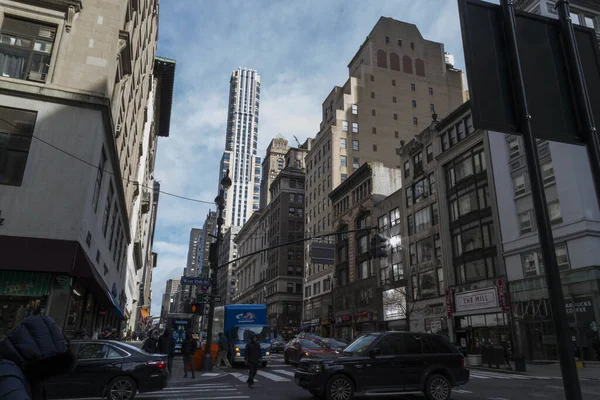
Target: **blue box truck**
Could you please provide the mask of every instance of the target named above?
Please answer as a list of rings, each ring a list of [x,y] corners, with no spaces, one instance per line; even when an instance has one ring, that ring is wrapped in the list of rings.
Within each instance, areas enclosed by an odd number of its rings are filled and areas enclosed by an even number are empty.
[[[218,343],[218,333],[222,332],[227,336],[229,344],[228,358],[233,363],[240,363],[244,361],[244,354],[246,345],[251,339],[253,335],[257,335],[261,347],[262,367],[266,366],[270,358],[269,350],[271,345],[271,339],[270,328],[267,322],[267,306],[264,304],[236,304],[217,307],[215,309],[213,325],[213,343]]]

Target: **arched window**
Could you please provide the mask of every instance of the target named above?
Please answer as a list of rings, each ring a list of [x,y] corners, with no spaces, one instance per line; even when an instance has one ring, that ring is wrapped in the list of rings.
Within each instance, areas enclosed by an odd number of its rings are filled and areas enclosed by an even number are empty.
[[[383,50],[378,50],[377,53],[377,66],[383,68],[387,68],[387,56],[385,51]]]
[[[396,71],[400,71],[400,59],[398,54],[393,52],[391,53],[390,54],[390,69]]]
[[[415,61],[415,65],[416,75],[424,77],[426,76],[425,73],[425,65],[423,60],[419,58],[418,57]]]
[[[405,73],[409,73],[411,74],[413,73],[412,64],[412,60],[408,55],[404,55],[406,56],[403,56],[403,70]]]

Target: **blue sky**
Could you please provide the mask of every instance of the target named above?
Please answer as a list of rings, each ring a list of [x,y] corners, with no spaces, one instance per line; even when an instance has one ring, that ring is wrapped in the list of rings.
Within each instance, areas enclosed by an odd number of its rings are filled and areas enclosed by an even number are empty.
[[[239,66],[256,69],[261,77],[261,103],[259,131],[259,153],[262,157],[270,139],[281,133],[293,146],[295,135],[302,141],[318,131],[321,118],[321,104],[334,85],[344,85],[348,77],[347,65],[379,18],[385,16],[416,24],[426,39],[444,43],[446,51],[455,55],[456,66],[464,70],[463,52],[456,0],[251,0],[162,0],[160,10],[158,55],[178,60],[170,136],[159,140],[155,177],[161,182],[161,190],[212,203],[216,195],[219,161],[224,148],[229,79],[232,71]],[[161,195],[155,236],[154,251],[158,252],[158,264],[153,276],[152,315],[158,315],[166,280],[180,277],[186,262],[190,228],[202,226],[207,213],[214,205],[192,202]]]

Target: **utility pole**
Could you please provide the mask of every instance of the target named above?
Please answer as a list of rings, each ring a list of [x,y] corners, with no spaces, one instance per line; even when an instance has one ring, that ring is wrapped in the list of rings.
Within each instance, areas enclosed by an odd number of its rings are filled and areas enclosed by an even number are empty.
[[[550,222],[549,214],[537,148],[537,143],[533,132],[527,94],[519,50],[517,28],[514,5],[514,0],[501,0],[505,25],[506,40],[509,48],[509,56],[512,60],[511,73],[515,87],[516,107],[520,131],[523,138],[524,148],[531,186],[531,192],[538,228],[538,233],[542,256],[545,268],[545,275],[551,309],[557,340],[557,349],[563,379],[566,398],[570,400],[581,400],[582,396],[574,356],[574,350],[569,335],[569,327],[565,307],[565,302],[555,249],[552,226]],[[568,17],[568,1],[560,0],[557,4],[561,18]],[[578,54],[568,54],[567,58],[577,57],[572,61],[581,66]],[[576,43],[570,44],[576,48]],[[570,39],[574,39],[574,32]],[[544,118],[541,114],[537,118]]]
[[[218,209],[217,226],[217,234],[216,241],[210,247],[209,256],[211,267],[211,295],[216,295],[217,291],[217,273],[219,265],[219,250],[222,239],[222,226],[224,222],[223,216],[223,212],[225,208],[225,191],[231,187],[232,182],[229,176],[229,168],[225,176],[220,180],[221,187],[218,196],[214,199]],[[212,296],[209,305],[209,310],[207,328],[207,334],[204,359],[202,365],[202,371],[212,371],[213,366],[211,353],[214,312],[215,305]]]

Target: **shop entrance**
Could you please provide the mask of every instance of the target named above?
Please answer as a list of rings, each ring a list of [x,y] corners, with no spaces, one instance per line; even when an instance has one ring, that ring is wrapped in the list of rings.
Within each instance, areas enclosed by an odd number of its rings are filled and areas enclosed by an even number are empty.
[[[464,317],[455,317],[456,329],[456,336],[457,344],[462,348],[466,350],[468,354],[481,354],[481,347],[485,344],[501,344],[505,342],[510,346],[510,338],[508,326],[503,322],[507,320],[506,316],[501,313],[495,313],[491,314]]]
[[[45,297],[7,296],[0,296],[0,339],[6,337],[7,333],[16,326],[24,319],[32,315],[42,314],[40,313],[45,306]]]

